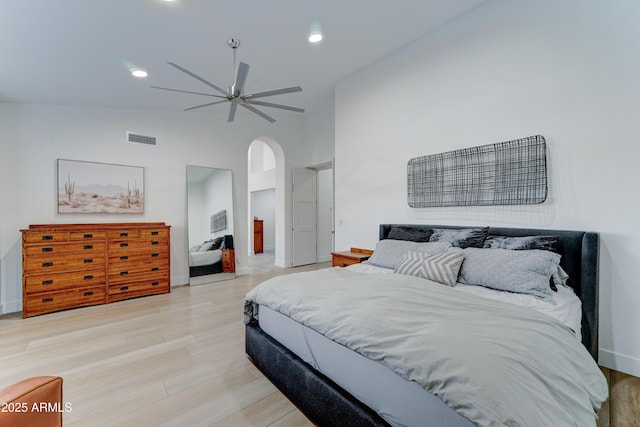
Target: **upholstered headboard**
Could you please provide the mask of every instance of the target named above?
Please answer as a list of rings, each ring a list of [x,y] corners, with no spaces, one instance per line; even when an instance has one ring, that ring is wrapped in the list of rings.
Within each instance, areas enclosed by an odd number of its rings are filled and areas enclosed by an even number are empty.
[[[581,231],[534,229],[489,227],[488,235],[520,237],[524,236],[547,235],[559,236],[562,250],[561,266],[568,273],[569,277],[567,284],[573,288],[576,294],[582,300],[582,342],[597,362],[598,358],[598,295],[599,235],[596,233]],[[435,228],[447,228],[451,229],[470,228],[477,228],[473,226],[457,226],[416,224],[381,224],[379,234],[380,240],[386,239],[392,227],[402,226],[428,230]]]

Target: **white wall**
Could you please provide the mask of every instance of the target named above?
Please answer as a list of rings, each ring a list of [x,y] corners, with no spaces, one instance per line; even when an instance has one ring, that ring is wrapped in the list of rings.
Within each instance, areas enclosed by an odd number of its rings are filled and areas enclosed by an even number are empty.
[[[336,89],[336,144],[335,148],[336,208],[336,247],[375,247],[380,223],[419,223],[485,225],[589,230],[601,233],[600,280],[600,364],[638,376],[640,372],[640,288],[636,269],[640,261],[640,205],[638,183],[640,88],[640,2],[628,0],[615,2],[559,0],[517,1],[493,0],[398,52],[340,83]],[[406,202],[406,162],[413,157],[534,135],[541,134],[548,140],[550,197],[543,205],[506,207],[410,209]]]
[[[247,151],[250,143],[257,138],[269,137],[279,142],[285,153],[285,173],[291,177],[291,168],[303,162],[302,119],[297,117],[282,117],[274,125],[251,115],[238,116],[234,123],[227,123],[225,115],[208,112],[182,112],[32,105],[0,104],[0,198],[2,205],[0,228],[0,301],[3,313],[21,310],[21,236],[19,230],[31,224],[46,223],[116,222],[127,221],[164,221],[171,226],[171,285],[188,284],[186,182],[186,165],[207,166],[232,170],[234,183],[234,218],[237,269],[245,269],[247,249]],[[58,158],[143,166],[145,170],[145,213],[141,215],[61,215],[56,213],[56,162]],[[158,137],[158,145],[154,147],[127,143],[125,136],[126,130]],[[290,230],[291,212],[286,212],[284,230]]]
[[[303,128],[304,138],[304,165],[305,167],[318,165],[333,161],[334,155],[335,131],[335,110],[332,104],[311,113],[308,113],[305,117]]]

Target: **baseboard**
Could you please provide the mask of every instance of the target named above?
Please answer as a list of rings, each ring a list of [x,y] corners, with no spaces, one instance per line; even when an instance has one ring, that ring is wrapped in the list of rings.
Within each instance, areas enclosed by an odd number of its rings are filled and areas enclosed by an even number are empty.
[[[610,351],[610,350],[599,349],[599,357],[598,361],[601,366],[631,375],[636,377],[640,377],[640,360],[636,358],[626,355]]]

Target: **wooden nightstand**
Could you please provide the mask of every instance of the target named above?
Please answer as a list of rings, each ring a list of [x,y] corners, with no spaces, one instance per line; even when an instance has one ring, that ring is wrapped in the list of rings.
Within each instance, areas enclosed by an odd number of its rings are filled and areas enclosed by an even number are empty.
[[[351,247],[350,251],[336,252],[332,253],[332,267],[345,267],[353,264],[360,263],[368,259],[373,254],[373,250],[372,250]]]
[[[234,249],[222,249],[222,260],[223,272],[227,273],[231,273],[235,272],[235,258]]]

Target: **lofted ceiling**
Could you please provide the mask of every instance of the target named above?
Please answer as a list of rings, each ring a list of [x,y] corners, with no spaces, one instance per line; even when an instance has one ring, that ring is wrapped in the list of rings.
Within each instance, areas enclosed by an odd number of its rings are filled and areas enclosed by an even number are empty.
[[[244,93],[250,93],[300,85],[304,92],[270,97],[268,101],[301,107],[311,112],[331,104],[336,83],[363,68],[383,58],[481,4],[485,0],[321,0],[314,2],[307,0],[111,0],[0,0],[0,102],[177,110],[211,101],[208,97],[150,89],[151,85],[212,93],[209,87],[166,64],[172,60],[225,89],[233,82],[233,52],[226,42],[232,37],[241,40],[236,58],[251,65]],[[316,45],[309,44],[307,37],[314,26],[319,26],[324,34],[324,40]],[[194,110],[200,112],[219,112],[221,120],[227,117],[227,103]],[[133,66],[144,69],[150,74],[144,79],[135,79],[128,70]],[[293,113],[262,107],[273,117]]]

